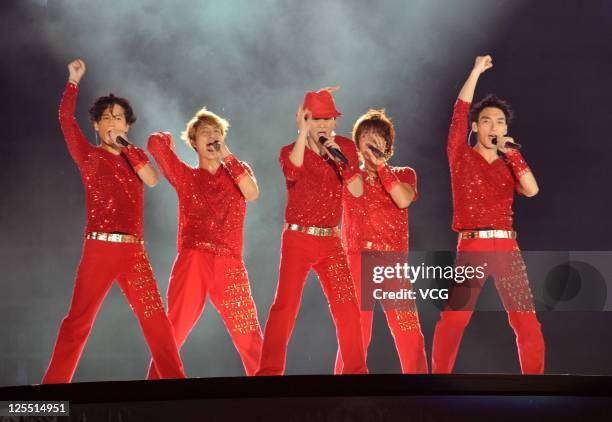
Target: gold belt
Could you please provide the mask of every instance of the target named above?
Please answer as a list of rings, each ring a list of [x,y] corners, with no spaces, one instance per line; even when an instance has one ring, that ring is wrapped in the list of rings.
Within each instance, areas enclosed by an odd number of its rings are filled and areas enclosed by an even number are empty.
[[[143,245],[144,241],[133,235],[128,234],[114,233],[91,232],[86,234],[86,239],[92,240],[96,240],[121,243],[139,243]]]
[[[476,231],[463,231],[459,233],[460,239],[474,239],[479,238],[484,239],[499,238],[512,239],[516,239],[517,235],[515,231],[509,230],[478,230]]]
[[[339,235],[339,231],[337,227],[326,228],[314,227],[312,226],[306,227],[295,224],[291,224],[285,223],[285,229],[289,230],[294,231],[302,232],[310,235],[319,236],[335,236]]]

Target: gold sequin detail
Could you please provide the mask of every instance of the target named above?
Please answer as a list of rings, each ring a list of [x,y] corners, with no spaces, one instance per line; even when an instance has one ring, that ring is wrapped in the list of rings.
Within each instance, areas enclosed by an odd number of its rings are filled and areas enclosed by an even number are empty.
[[[394,312],[394,317],[398,324],[400,331],[404,332],[414,330],[421,330],[419,319],[416,311],[403,311],[399,310]]]
[[[143,316],[146,319],[158,313],[163,313],[164,309],[160,294],[155,280],[153,276],[152,270],[144,251],[138,251],[137,258],[133,271],[133,278],[128,281],[129,286],[133,289],[137,299],[141,303]]]
[[[235,267],[226,269],[225,278],[227,285],[223,293],[223,299],[221,305],[229,318],[231,326],[227,327],[233,332],[238,332],[242,334],[247,334],[257,332],[260,330],[255,306],[252,298],[248,279],[248,275],[244,267]]]
[[[530,288],[526,271],[526,267],[520,251],[517,248],[511,252],[500,252],[501,261],[499,266],[502,270],[495,278],[497,287],[508,311],[535,311],[533,296]]]
[[[333,263],[326,268],[326,275],[329,281],[331,288],[329,302],[333,302],[338,304],[356,301],[356,294],[350,271],[344,254],[342,253],[329,258]]]

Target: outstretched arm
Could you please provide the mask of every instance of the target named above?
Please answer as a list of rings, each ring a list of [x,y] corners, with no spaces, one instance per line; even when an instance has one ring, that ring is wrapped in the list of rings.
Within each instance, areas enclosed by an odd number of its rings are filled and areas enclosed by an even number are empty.
[[[473,68],[461,89],[457,98],[465,102],[472,103],[477,83],[480,76],[483,73],[487,70],[493,67],[492,58],[489,54],[485,56],[477,56]]]
[[[78,91],[78,85],[86,70],[86,66],[84,61],[77,59],[68,64],[69,75],[65,90],[62,97],[59,109],[59,115],[60,125],[70,154],[75,162],[79,165],[85,161],[90,150],[94,147],[89,143],[79,127],[75,117],[76,102]]]
[[[464,83],[459,93],[455,104],[450,128],[448,137],[447,152],[450,161],[452,165],[457,152],[463,147],[467,147],[466,140],[468,132],[468,123],[467,119],[471,103],[472,103],[477,83],[480,75],[493,66],[491,56],[480,56],[476,57],[474,65],[468,77]]]

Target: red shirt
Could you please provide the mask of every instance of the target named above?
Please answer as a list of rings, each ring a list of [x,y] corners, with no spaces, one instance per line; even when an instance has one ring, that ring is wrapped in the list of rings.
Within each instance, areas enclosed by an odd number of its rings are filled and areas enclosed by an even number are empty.
[[[355,254],[365,250],[391,251],[404,252],[408,250],[408,208],[402,209],[398,208],[388,192],[384,188],[379,178],[373,179],[372,183],[367,179],[368,173],[364,170],[360,170],[364,183],[364,194],[357,198],[353,196],[346,189],[343,198],[344,209],[342,227],[342,238],[349,254]],[[415,171],[409,167],[391,167],[393,174],[403,183],[409,184],[415,191],[414,201],[418,197]]]
[[[67,83],[59,108],[59,118],[62,131],[69,151],[81,174],[86,196],[87,220],[85,232],[104,232],[108,233],[117,232],[131,234],[143,239],[143,204],[144,190],[143,183],[130,164],[124,154],[116,155],[102,148],[93,146],[89,143],[79,127],[74,116],[78,87],[71,83]]]
[[[450,166],[454,209],[452,229],[456,231],[485,228],[489,229],[512,230],[513,218],[512,206],[515,188],[519,185],[509,165],[501,157],[490,163],[476,151],[467,144],[469,103],[458,99],[455,105],[448,139],[447,152]]]
[[[347,184],[355,177],[358,171],[358,162],[356,146],[351,140],[337,135],[334,140],[350,163],[341,176],[336,165],[329,159],[325,159],[307,147],[305,148],[303,165],[297,168],[289,159],[294,143],[285,146],[281,149],[279,159],[282,170],[286,179],[286,184],[288,195],[285,217],[286,223],[327,228],[336,227],[340,222],[342,211],[342,196],[343,178]]]
[[[246,212],[246,200],[223,163],[213,175],[206,169],[191,167],[179,159],[168,143],[170,139],[151,135],[148,144],[148,149],[155,159],[163,174],[175,189],[178,197],[178,222],[177,245],[178,250],[193,249],[220,256],[230,256],[238,259],[242,259],[243,241],[243,229]],[[240,162],[252,176],[252,171],[245,162]]]

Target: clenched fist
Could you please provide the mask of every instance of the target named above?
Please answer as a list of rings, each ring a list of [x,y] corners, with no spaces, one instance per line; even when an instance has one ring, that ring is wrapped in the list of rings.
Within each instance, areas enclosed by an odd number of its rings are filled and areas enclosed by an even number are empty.
[[[80,59],[77,59],[68,64],[69,76],[69,80],[73,81],[78,84],[84,74],[86,70],[86,66],[84,61]]]
[[[492,58],[489,54],[484,56],[477,56],[475,60],[474,69],[476,71],[481,74],[492,67],[493,67]]]

